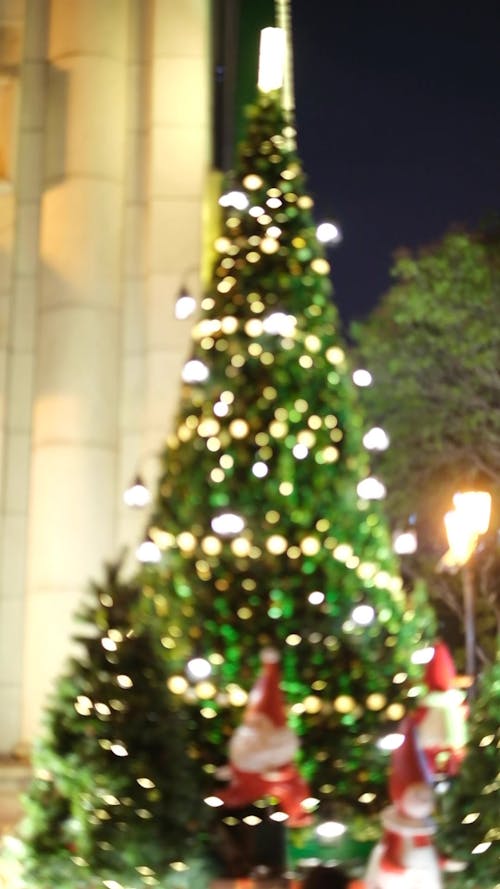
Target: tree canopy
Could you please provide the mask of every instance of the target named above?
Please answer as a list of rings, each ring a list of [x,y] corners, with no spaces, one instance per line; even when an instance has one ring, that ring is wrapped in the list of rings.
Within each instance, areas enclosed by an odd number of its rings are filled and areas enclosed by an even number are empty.
[[[434,566],[446,547],[442,517],[451,505],[451,495],[458,490],[483,485],[494,495],[500,488],[500,310],[500,238],[498,231],[479,233],[457,230],[448,232],[440,242],[415,253],[399,250],[392,271],[394,283],[369,318],[352,326],[352,333],[360,360],[372,373],[375,384],[365,391],[365,407],[372,422],[382,425],[390,437],[391,447],[380,456],[378,468],[388,488],[387,507],[393,525],[402,527],[411,515],[416,516],[421,546]],[[498,593],[491,577],[482,583],[490,607],[499,614]],[[494,533],[485,545],[491,569],[497,560]],[[449,593],[450,582],[436,577],[433,585]],[[491,528],[498,524],[493,516]]]

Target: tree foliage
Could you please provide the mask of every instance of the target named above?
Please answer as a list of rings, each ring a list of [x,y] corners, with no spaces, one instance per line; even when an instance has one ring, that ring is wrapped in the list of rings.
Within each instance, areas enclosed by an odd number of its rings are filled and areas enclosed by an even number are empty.
[[[391,273],[395,282],[370,317],[353,325],[352,332],[360,360],[374,375],[374,385],[365,393],[365,407],[372,421],[387,429],[392,446],[380,456],[378,468],[388,487],[387,505],[393,526],[404,526],[410,516],[416,516],[420,543],[417,564],[412,569],[428,574],[437,593],[460,616],[460,589],[457,579],[435,575],[434,568],[446,546],[442,516],[451,506],[452,492],[485,485],[497,502],[500,489],[500,253],[499,231],[472,234],[461,230],[448,232],[440,242],[415,254],[400,250]],[[497,582],[499,559],[495,531],[482,542],[483,554],[476,558],[477,584],[482,594],[483,610],[488,612],[485,646],[492,657],[500,618],[500,605]],[[491,527],[498,525],[494,514]]]

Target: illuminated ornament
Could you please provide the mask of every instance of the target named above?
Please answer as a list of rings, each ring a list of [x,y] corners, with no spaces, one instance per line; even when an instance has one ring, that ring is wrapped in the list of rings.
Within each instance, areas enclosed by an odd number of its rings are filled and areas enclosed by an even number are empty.
[[[312,591],[308,596],[308,600],[310,604],[315,605],[319,605],[324,602],[325,596],[323,592],[319,591]]]
[[[364,604],[354,607],[351,617],[354,622],[362,626],[368,626],[374,619],[375,615],[375,611],[372,606]]]
[[[261,245],[260,245],[262,252],[268,255],[275,253],[279,250],[280,244],[275,238],[269,237],[262,238]]]
[[[180,320],[184,320],[190,317],[194,312],[196,308],[196,299],[189,293],[185,287],[182,287],[176,299],[174,310],[176,319]]]
[[[282,312],[275,312],[263,319],[263,327],[265,332],[269,334],[282,336],[286,337],[291,336],[295,333],[297,322],[295,316],[286,314]]]
[[[418,546],[416,533],[412,529],[404,532],[396,532],[393,536],[393,551],[399,555],[409,555],[416,552]]]
[[[259,461],[252,466],[252,473],[258,478],[263,478],[268,474],[269,470],[267,465],[263,462]]]
[[[392,752],[389,785],[389,794],[393,804],[382,812],[381,818],[384,831],[380,841],[371,852],[364,880],[367,889],[440,889],[442,885],[440,862],[432,841],[437,828],[430,816],[434,808],[434,796],[431,781],[418,745],[414,720],[408,716],[402,723],[403,742]]]
[[[370,429],[363,437],[362,441],[364,446],[367,450],[373,450],[382,451],[388,448],[390,442],[387,433],[380,427],[375,426]]]
[[[186,670],[190,678],[197,681],[206,679],[212,672],[212,667],[210,663],[207,659],[200,657],[193,658],[187,663]]]
[[[294,445],[292,451],[293,455],[296,459],[301,460],[305,459],[309,455],[309,450],[305,444],[298,443]]]
[[[229,430],[232,436],[237,439],[242,439],[246,437],[249,431],[249,424],[244,420],[239,418],[232,421],[229,426]]]
[[[206,365],[198,359],[192,359],[186,362],[182,370],[182,380],[187,383],[205,382],[209,376],[209,371]]]
[[[331,821],[319,823],[315,830],[315,831],[319,839],[325,841],[330,841],[339,837],[344,834],[347,829],[345,825],[339,822]]]
[[[384,498],[386,494],[386,489],[381,481],[374,477],[368,477],[357,484],[357,493],[360,498],[367,500],[379,500]]]
[[[368,370],[364,369],[358,369],[353,372],[352,377],[354,383],[359,387],[368,387],[373,383],[373,378],[371,374]]]
[[[285,552],[288,546],[288,542],[284,536],[280,535],[271,535],[266,542],[266,547],[271,554],[275,555],[279,555]]]
[[[137,475],[132,484],[124,491],[123,498],[125,504],[130,507],[142,508],[151,502],[151,495],[148,489],[144,484],[140,475]]]
[[[157,563],[161,561],[161,552],[158,546],[150,539],[146,539],[138,546],[135,552],[138,561],[145,563]]]
[[[339,243],[342,239],[342,234],[340,228],[336,223],[330,221],[326,221],[319,224],[316,229],[316,236],[321,243],[330,244]]]
[[[312,259],[310,266],[312,270],[318,274],[323,275],[327,275],[330,271],[330,264],[326,259],[319,257]]]
[[[309,788],[298,772],[294,760],[299,746],[297,737],[287,725],[284,701],[280,686],[279,657],[276,651],[269,649],[262,652],[262,671],[249,695],[247,710],[240,725],[233,734],[229,746],[229,765],[230,781],[229,786],[217,794],[229,808],[240,808],[270,796],[276,797],[282,811],[288,816],[290,827],[310,824],[310,816],[304,806],[304,800],[311,798]]]
[[[249,190],[258,190],[263,184],[263,180],[258,174],[252,173],[245,176],[243,180],[243,185]]]
[[[345,352],[339,347],[330,347],[326,352],[326,357],[329,362],[334,365],[340,364],[344,361],[345,357]]]
[[[231,190],[221,195],[219,199],[219,204],[223,207],[231,207],[238,210],[244,210],[248,207],[249,203],[248,199],[243,192],[236,190]]]
[[[223,513],[211,519],[211,527],[214,532],[223,536],[231,536],[240,533],[246,525],[242,517],[233,513]]]

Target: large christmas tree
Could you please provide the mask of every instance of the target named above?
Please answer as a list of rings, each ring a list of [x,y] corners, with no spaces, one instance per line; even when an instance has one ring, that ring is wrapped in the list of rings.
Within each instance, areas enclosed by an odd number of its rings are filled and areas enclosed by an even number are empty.
[[[162,469],[148,535],[157,544],[160,561],[144,565],[142,577],[146,590],[169,609],[162,640],[175,671],[172,687],[183,695],[191,714],[191,755],[204,771],[207,789],[217,792],[216,769],[225,761],[227,743],[259,668],[259,653],[270,645],[280,650],[284,688],[293,727],[302,736],[301,767],[325,813],[356,809],[368,815],[385,802],[387,756],[376,743],[396,728],[406,709],[416,671],[410,657],[422,641],[422,627],[432,623],[422,602],[417,611],[403,590],[387,529],[377,504],[358,486],[370,473],[363,442],[364,425],[331,294],[330,267],[318,238],[290,118],[282,111],[280,91],[260,94],[248,113],[247,137],[220,201],[223,211],[210,284],[201,302],[201,314],[193,330],[193,349],[184,367],[178,420],[162,454]],[[199,682],[188,666],[192,659],[203,662],[210,673]]]

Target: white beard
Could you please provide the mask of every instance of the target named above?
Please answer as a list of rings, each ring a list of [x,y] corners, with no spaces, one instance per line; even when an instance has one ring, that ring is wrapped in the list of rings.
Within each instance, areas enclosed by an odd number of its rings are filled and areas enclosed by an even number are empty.
[[[298,749],[298,739],[288,727],[276,728],[266,717],[261,717],[252,725],[244,723],[235,731],[229,744],[229,757],[232,764],[238,770],[255,773],[265,773],[283,767],[292,761]]]

